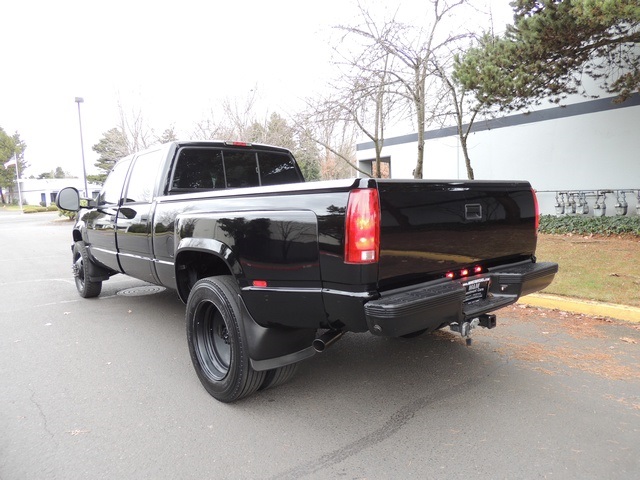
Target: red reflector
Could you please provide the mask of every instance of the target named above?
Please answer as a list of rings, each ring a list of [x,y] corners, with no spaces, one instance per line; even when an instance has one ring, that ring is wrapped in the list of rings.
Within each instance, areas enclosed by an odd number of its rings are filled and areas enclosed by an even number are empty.
[[[267,281],[263,280],[254,280],[253,282],[253,286],[256,287],[263,288],[267,287]]]
[[[469,270],[467,269],[463,269],[462,271],[461,269],[460,275],[464,277],[469,275]]]
[[[477,274],[482,272],[482,267],[480,266],[475,266],[474,269],[474,273],[476,273]]]
[[[374,263],[379,260],[380,236],[380,221],[379,198],[377,189],[357,189],[350,192],[347,208],[345,235],[345,262],[359,264]]]

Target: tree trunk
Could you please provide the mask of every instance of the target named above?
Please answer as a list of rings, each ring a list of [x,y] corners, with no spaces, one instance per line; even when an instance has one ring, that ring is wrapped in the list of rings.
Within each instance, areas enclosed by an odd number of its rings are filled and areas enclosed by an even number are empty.
[[[424,148],[424,132],[420,131],[418,133],[418,146],[417,144],[418,154],[416,166],[414,173],[414,179],[423,179],[423,170]]]
[[[415,179],[423,179],[423,170],[425,142],[424,138],[425,130],[425,108],[426,110],[424,91],[425,93],[425,76],[420,76],[419,70],[416,68],[415,77],[416,89],[417,91],[414,97],[414,102],[416,109],[418,133],[417,157],[416,168],[413,173]]]
[[[468,179],[470,180],[474,180],[474,173],[468,153],[467,140],[466,136],[460,136],[460,142],[462,147]]]

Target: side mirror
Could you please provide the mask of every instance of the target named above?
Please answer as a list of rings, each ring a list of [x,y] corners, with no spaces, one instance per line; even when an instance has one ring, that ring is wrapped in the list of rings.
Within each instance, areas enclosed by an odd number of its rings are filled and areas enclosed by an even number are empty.
[[[57,207],[63,210],[71,211],[75,211],[77,212],[80,208],[80,197],[79,193],[77,189],[72,187],[66,187],[61,190],[58,194],[56,199],[56,203]]]

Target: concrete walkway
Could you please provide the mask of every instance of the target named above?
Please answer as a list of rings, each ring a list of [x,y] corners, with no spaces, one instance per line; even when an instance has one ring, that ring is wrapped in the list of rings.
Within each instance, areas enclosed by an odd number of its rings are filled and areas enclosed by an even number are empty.
[[[610,304],[592,301],[582,300],[559,296],[546,294],[532,294],[521,298],[518,303],[524,304],[537,307],[560,310],[575,313],[612,318],[631,322],[640,323],[640,308],[623,305]]]

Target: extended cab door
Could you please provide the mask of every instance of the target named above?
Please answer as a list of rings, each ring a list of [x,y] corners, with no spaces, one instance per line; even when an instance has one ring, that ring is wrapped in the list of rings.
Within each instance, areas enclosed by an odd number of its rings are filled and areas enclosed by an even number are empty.
[[[153,201],[155,194],[156,180],[161,170],[164,157],[163,150],[157,149],[140,154],[134,160],[124,193],[120,202],[121,206],[117,217],[116,232],[119,262],[124,273],[133,277],[157,284],[153,263],[152,232]]]
[[[83,217],[86,225],[87,245],[93,258],[110,269],[118,272],[122,271],[117,256],[116,231],[116,222],[120,200],[128,170],[131,164],[131,158],[126,158],[116,164],[107,178],[97,200],[97,207]]]

